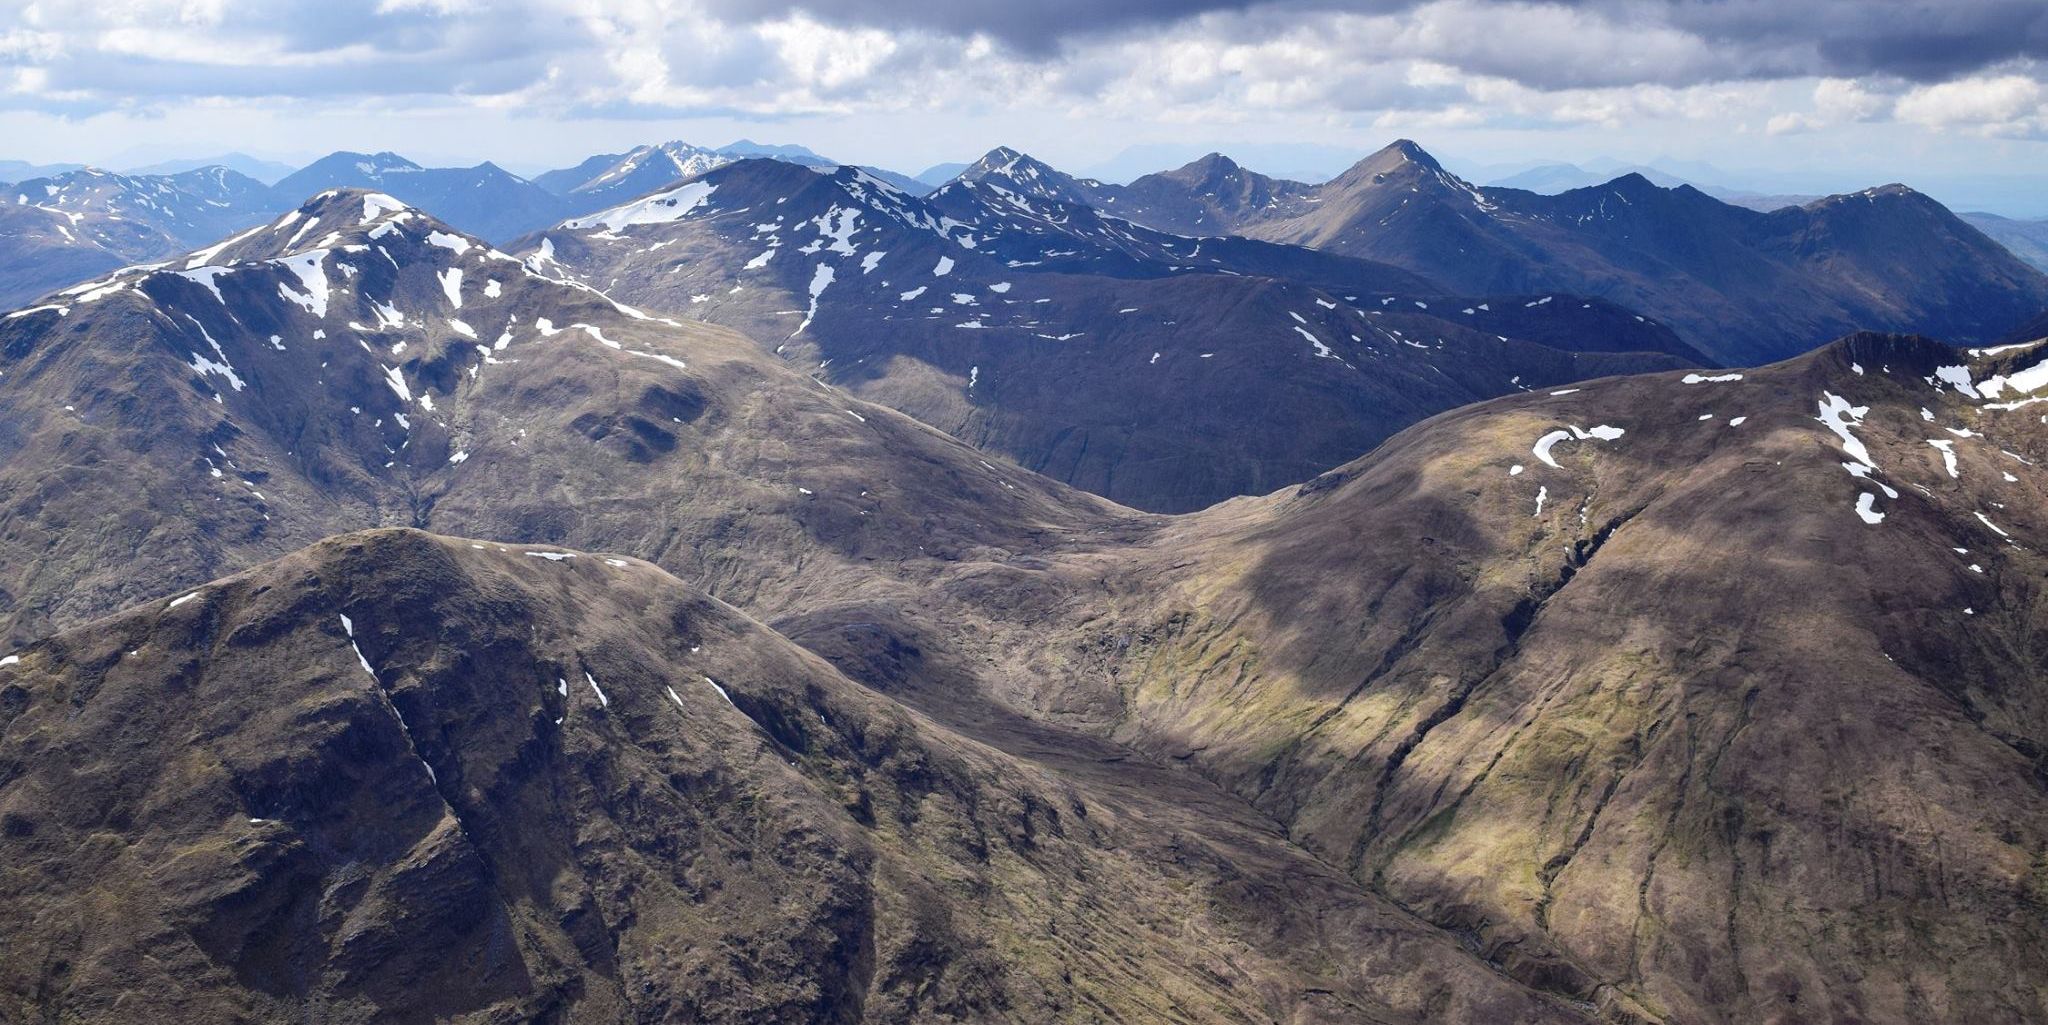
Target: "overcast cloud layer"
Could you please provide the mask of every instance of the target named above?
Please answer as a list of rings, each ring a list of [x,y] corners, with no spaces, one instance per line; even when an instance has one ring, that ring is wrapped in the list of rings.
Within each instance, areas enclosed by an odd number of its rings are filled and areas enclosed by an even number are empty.
[[[1369,148],[1397,133],[1456,140],[1497,158],[1508,140],[1548,132],[1613,151],[1646,139],[1697,156],[1746,138],[1747,152],[1790,161],[1828,150],[1772,140],[1834,135],[1833,146],[1886,147],[1938,161],[1942,145],[2014,173],[2031,169],[2048,128],[2048,3],[2037,0],[1584,0],[1580,2],[1231,0],[522,0],[128,0],[96,3],[0,1],[0,124],[16,141],[10,156],[62,160],[93,124],[125,126],[134,140],[181,138],[200,148],[302,152],[364,144],[363,127],[382,123],[402,144],[408,122],[430,127],[445,149],[544,163],[536,139],[645,141],[693,124],[738,127],[877,163],[970,157],[1003,130],[1050,137],[1080,157],[1106,158],[1123,142],[1202,137]],[[533,120],[555,129],[492,145],[506,123]],[[272,132],[264,141],[226,137],[236,124]]]

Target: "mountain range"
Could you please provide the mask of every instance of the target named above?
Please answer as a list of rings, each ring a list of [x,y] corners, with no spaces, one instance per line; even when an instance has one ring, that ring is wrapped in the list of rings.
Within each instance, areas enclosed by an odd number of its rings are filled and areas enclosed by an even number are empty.
[[[165,160],[124,169],[124,173],[131,175],[171,175],[211,167],[222,167],[267,184],[274,184],[298,169],[295,165],[275,160],[262,159],[242,153],[227,153],[209,157],[193,159],[189,158]]]
[[[1767,213],[1791,206],[1803,206],[1820,199],[1823,195],[1757,191],[1691,180],[1650,165],[1617,164],[1596,170],[1572,164],[1554,163],[1527,168],[1486,182],[1488,186],[1552,194],[1601,185],[1628,174],[1639,174],[1660,188],[1673,189],[1688,185],[1726,203]]]
[[[1556,195],[1475,186],[1447,172],[1416,144],[1402,139],[1317,187],[1266,179],[1217,156],[1124,186],[1071,182],[1098,207],[1167,231],[1242,234],[1392,263],[1465,293],[1559,290],[1603,298],[1661,320],[1713,359],[1733,365],[1784,358],[1859,328],[1920,331],[1968,343],[1996,338],[2048,302],[2048,279],[1926,196],[1895,184],[1767,213],[1727,204],[1687,185],[1663,189],[1637,173]]]
[[[923,198],[896,192],[870,178],[808,175],[755,160],[720,168],[638,202],[571,221],[513,246],[526,257],[631,302],[732,325],[836,383],[1075,485],[1142,508],[1180,512],[1309,477],[1427,415],[1481,398],[1664,365],[1742,365],[1801,352],[1864,324],[1984,342],[2048,307],[2048,280],[1939,206],[1904,188],[1880,189],[1764,216],[1684,188],[1663,190],[1637,177],[1556,197],[1470,187],[1403,141],[1321,187],[1272,180],[1215,157],[1122,186],[1072,177],[1012,149],[998,148]],[[1280,414],[1250,418],[1239,403]]]
[[[492,239],[510,238],[561,215],[562,206],[554,195],[537,185],[486,162],[471,168],[425,168],[393,153],[365,154],[338,151],[282,179],[275,188],[282,195],[305,197],[330,188],[361,188],[382,191],[422,207],[445,211],[446,219],[481,237]]]
[[[163,259],[272,218],[308,194],[338,188],[378,189],[623,301],[734,327],[820,376],[1063,481],[1141,508],[1180,512],[1310,478],[1431,414],[1481,399],[1617,373],[1777,359],[1858,327],[1919,331],[1970,343],[1994,337],[2048,306],[2048,280],[1924,196],[1895,186],[1764,215],[1634,177],[1555,196],[1470,186],[1411,143],[1396,143],[1326,184],[1311,186],[1261,176],[1217,155],[1121,186],[1067,175],[1018,151],[999,147],[923,196],[865,170],[843,169],[807,150],[740,143],[714,150],[675,142],[597,157],[529,182],[493,166],[430,170],[394,154],[335,153],[270,187],[223,169],[138,178],[88,170],[20,185],[0,227],[0,266],[17,267],[0,298],[16,304],[120,266]]]
[[[737,328],[794,366],[1061,480],[1140,508],[1182,512],[1312,477],[1427,415],[1481,398],[1623,372],[1703,365],[1706,359],[1663,327],[1603,302],[1556,296],[1445,297],[1430,281],[1387,265],[1247,239],[1190,239],[1103,216],[1045,187],[1030,163],[1000,150],[945,187],[918,198],[851,167],[828,174],[772,160],[743,160],[627,206],[568,222],[513,247],[538,272],[564,274],[626,302]]]
[[[0,304],[9,307],[119,267],[166,258],[268,220],[323,190],[346,187],[380,190],[419,205],[478,235],[503,241],[653,191],[742,156],[759,154],[816,167],[837,166],[801,147],[766,147],[743,141],[714,151],[678,142],[639,148],[628,154],[602,155],[530,182],[486,162],[470,168],[427,168],[394,153],[337,152],[296,170],[232,153],[216,162],[170,161],[122,175],[75,165],[36,167],[18,162],[0,165],[17,173],[16,184],[0,187],[12,205],[0,210]]]
[[[745,160],[502,251],[386,194],[334,188],[228,241],[78,285],[0,319],[0,1018],[437,1020],[1486,1022],[2033,1021],[2048,1019],[2048,728],[2043,727],[2048,346],[2037,320],[1970,350],[1915,336],[1857,333],[1763,368],[1683,366],[1499,395],[1438,413],[1300,483],[1173,516],[1134,510],[1036,473],[860,395],[763,338],[599,291],[570,250],[739,247],[806,277],[803,342],[832,322],[826,297],[872,273],[898,289],[976,286],[940,318],[961,345],[1047,308],[1147,289],[1162,318],[1205,322],[1259,301],[1334,351],[1307,365],[1380,367],[1463,315],[1409,294],[1413,271],[1261,241],[1208,245],[1089,215],[1007,155],[925,200],[860,173]],[[1278,347],[1246,347],[1237,383],[1286,378]],[[1616,311],[1633,341],[1679,337]],[[1512,315],[1527,321],[1572,310],[1556,296]]]
[[[0,205],[0,305],[18,305],[60,287],[128,265],[157,259],[210,242],[286,208],[264,184],[225,168],[210,167],[169,175],[120,175],[89,168],[18,182],[0,192],[9,202]]]

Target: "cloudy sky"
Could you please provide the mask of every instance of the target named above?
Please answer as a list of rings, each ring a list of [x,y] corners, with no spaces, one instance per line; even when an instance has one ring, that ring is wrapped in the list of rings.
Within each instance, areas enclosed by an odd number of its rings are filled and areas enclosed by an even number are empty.
[[[798,141],[835,158],[913,171],[1009,143],[1073,170],[1112,169],[1226,149],[1277,172],[1314,170],[1408,135],[1462,167],[1547,160],[1706,161],[1725,173],[1806,188],[2032,178],[2048,153],[2048,4],[2038,0],[1352,0],[96,0],[0,0],[0,158],[116,164],[233,150],[298,161],[335,149],[394,149],[429,163],[493,160],[527,172],[653,139]]]

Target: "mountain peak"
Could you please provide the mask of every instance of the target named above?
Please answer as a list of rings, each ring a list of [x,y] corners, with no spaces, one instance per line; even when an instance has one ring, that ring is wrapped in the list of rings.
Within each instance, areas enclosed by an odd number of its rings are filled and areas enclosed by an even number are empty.
[[[1368,179],[1378,176],[1407,174],[1444,175],[1441,165],[1429,154],[1411,140],[1399,139],[1356,163],[1336,181]]]
[[[314,249],[326,249],[341,244],[365,244],[397,234],[422,239],[434,234],[443,237],[445,247],[461,251],[472,247],[487,251],[488,244],[467,236],[420,209],[383,192],[361,187],[334,187],[316,193],[276,219],[181,258],[186,268],[210,265],[223,266],[254,260],[274,259]]]
[[[1926,195],[1905,184],[1895,182],[1866,189],[1860,195],[1871,198],[1908,199],[1927,199]]]
[[[1813,213],[1843,212],[1872,208],[1875,204],[1884,203],[1897,210],[1899,204],[1908,204],[1927,210],[1938,210],[1944,214],[1950,213],[1938,201],[1904,184],[1891,183],[1854,192],[1823,197],[1805,204],[1803,209]]]
[[[369,154],[345,150],[334,152],[301,170],[300,174],[319,168],[352,165],[362,174],[371,175],[394,172],[422,171],[422,166],[392,151],[381,151]]]
[[[1001,187],[1023,195],[1083,205],[1091,205],[1081,183],[1072,177],[1029,155],[1008,146],[998,146],[957,176],[956,181],[970,184],[985,181],[1000,183]]]
[[[1635,194],[1645,194],[1663,190],[1645,175],[1637,171],[1631,171],[1609,181],[1606,186],[1614,190]]]
[[[1226,175],[1241,170],[1241,166],[1231,158],[1219,152],[1211,152],[1182,166],[1178,172],[1203,177]]]
[[[722,152],[681,140],[669,140],[663,142],[635,147],[629,155],[645,156],[655,154],[665,154],[673,158],[686,159],[694,157],[710,157],[722,155]]]
[[[977,177],[989,174],[1005,174],[1021,163],[1035,164],[1039,162],[1013,147],[999,145],[989,151],[960,176],[964,178]]]
[[[367,188],[350,186],[327,189],[306,199],[296,207],[297,212],[308,217],[319,216],[348,207],[362,209],[364,219],[374,219],[385,214],[408,210],[419,213],[416,209],[389,195]],[[374,207],[379,211],[373,215],[369,211]]]
[[[1383,148],[1375,157],[1383,155],[1391,155],[1434,171],[1442,170],[1440,163],[1430,154],[1412,140],[1401,138]]]

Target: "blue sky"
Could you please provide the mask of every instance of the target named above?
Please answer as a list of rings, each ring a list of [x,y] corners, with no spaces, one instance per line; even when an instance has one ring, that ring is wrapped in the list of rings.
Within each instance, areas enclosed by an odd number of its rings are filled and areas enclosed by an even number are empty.
[[[527,172],[657,139],[798,141],[835,158],[914,171],[1008,143],[1076,171],[1110,166],[1130,146],[1161,158],[1222,148],[1275,172],[1308,171],[1406,135],[1466,166],[1600,157],[1708,161],[1732,175],[1810,191],[1896,180],[1960,189],[1969,181],[2030,189],[2048,152],[2048,9],[2040,0],[1810,0],[1585,0],[1505,3],[1488,0],[1128,0],[1118,3],[1065,0],[618,0],[611,2],[439,0],[126,0],[120,4],[0,0],[0,158],[120,164],[233,150],[297,162],[336,149],[393,149],[428,163],[495,161]]]

